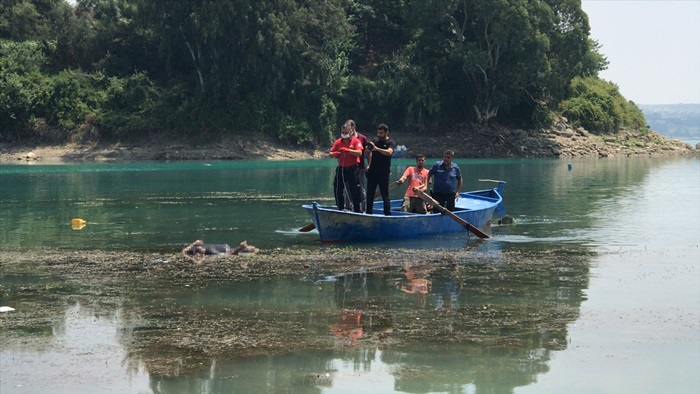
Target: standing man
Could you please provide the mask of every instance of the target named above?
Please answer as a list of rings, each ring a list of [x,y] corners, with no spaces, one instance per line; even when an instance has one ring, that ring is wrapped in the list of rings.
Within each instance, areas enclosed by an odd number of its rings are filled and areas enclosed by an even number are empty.
[[[377,128],[377,139],[371,141],[367,147],[367,151],[369,155],[369,162],[367,168],[367,201],[366,214],[373,214],[374,195],[378,185],[384,205],[384,215],[391,216],[391,209],[388,190],[391,161],[395,146],[395,142],[388,137],[389,130],[387,125],[382,123]]]
[[[424,165],[426,160],[425,156],[419,153],[416,157],[416,166],[412,166],[407,168],[397,182],[397,184],[402,185],[407,179],[408,181],[402,206],[402,212],[406,212],[426,214],[427,210],[425,202],[415,193],[414,189],[416,189],[424,192],[427,190],[429,171]]]
[[[453,211],[455,207],[455,200],[459,198],[459,193],[463,183],[460,169],[457,164],[453,163],[454,152],[451,150],[445,150],[443,157],[443,161],[436,162],[430,170],[428,180],[432,179],[433,187],[433,193],[432,197],[441,205],[450,211]]]
[[[354,212],[362,213],[360,204],[361,200],[361,193],[359,177],[359,165],[360,157],[363,153],[363,146],[359,139],[352,136],[349,125],[343,125],[341,132],[341,137],[336,140],[330,150],[330,155],[338,159],[338,165],[334,180],[334,193],[337,206],[339,210],[345,210],[345,196],[349,195],[352,203]]]
[[[360,156],[359,169],[360,169],[359,174],[361,189],[361,210],[364,212],[366,208],[366,176],[365,153],[363,150],[363,154]],[[368,145],[368,141],[367,137],[363,134],[359,133],[356,129],[356,124],[354,120],[349,119],[344,123],[349,125],[352,131],[352,135],[360,140],[365,151]],[[346,206],[350,206],[351,202],[348,195],[345,201]]]

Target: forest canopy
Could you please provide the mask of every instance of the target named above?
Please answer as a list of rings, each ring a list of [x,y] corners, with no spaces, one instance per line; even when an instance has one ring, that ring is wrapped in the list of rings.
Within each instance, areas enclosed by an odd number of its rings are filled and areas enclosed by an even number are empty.
[[[596,42],[590,38],[588,20],[579,0],[215,0],[184,1],[139,0],[0,0],[0,140],[57,142],[99,140],[114,141],[133,140],[154,133],[183,137],[264,133],[290,144],[317,145],[327,143],[345,119],[351,118],[367,129],[380,122],[392,125],[392,129],[429,133],[462,125],[495,123],[526,128],[548,127],[559,114],[594,133],[614,133],[622,127],[645,128],[644,116],[636,105],[622,98],[616,85],[597,76],[608,65]]]

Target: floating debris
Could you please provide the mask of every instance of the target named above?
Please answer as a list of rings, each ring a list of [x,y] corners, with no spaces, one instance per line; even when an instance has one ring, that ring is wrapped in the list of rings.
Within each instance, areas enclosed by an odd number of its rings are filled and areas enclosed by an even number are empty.
[[[75,218],[71,220],[71,228],[74,230],[80,230],[85,227],[87,223],[85,220],[79,218]]]

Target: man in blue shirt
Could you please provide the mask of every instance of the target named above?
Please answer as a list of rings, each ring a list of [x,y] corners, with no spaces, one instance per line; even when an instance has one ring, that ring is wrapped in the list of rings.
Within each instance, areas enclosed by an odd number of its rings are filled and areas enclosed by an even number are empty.
[[[450,211],[453,211],[455,207],[455,200],[459,198],[459,193],[463,183],[460,169],[457,164],[453,163],[454,152],[451,150],[444,151],[443,161],[436,162],[429,171],[428,178],[428,184],[432,178],[433,190],[432,197],[441,205]]]

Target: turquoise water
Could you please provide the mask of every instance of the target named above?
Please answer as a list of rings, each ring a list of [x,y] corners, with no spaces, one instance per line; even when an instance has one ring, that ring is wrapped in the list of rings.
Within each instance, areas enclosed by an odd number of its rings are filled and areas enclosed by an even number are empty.
[[[334,166],[331,160],[259,162],[216,162],[40,165],[0,165],[0,201],[5,208],[0,213],[0,241],[6,251],[43,248],[141,250],[178,250],[198,238],[213,243],[237,243],[243,240],[262,248],[297,245],[317,247],[315,234],[301,234],[296,231],[310,222],[310,218],[298,207],[311,201],[333,204],[332,185]],[[661,160],[633,159],[587,159],[566,161],[533,159],[529,160],[461,160],[467,190],[495,187],[478,179],[502,179],[506,181],[505,198],[508,215],[518,218],[517,230],[497,238],[505,243],[531,241],[587,242],[591,234],[588,230],[594,219],[590,214],[600,203],[627,196]],[[458,236],[423,241],[434,244],[462,247],[468,240]],[[71,231],[70,222],[74,217],[86,220],[88,225],[80,231]],[[396,179],[412,160],[402,159],[392,170]],[[392,192],[392,198],[401,198],[402,189]],[[498,237],[502,229],[493,229]]]
[[[0,201],[12,209],[2,210],[0,220],[4,223],[0,232],[0,239],[7,248],[92,248],[126,250],[165,250],[180,248],[196,239],[219,243],[237,243],[246,238],[252,243],[265,247],[290,245],[296,242],[279,233],[305,225],[307,220],[299,206],[311,199],[323,200],[328,198],[327,187],[332,169],[326,162],[248,162],[113,164],[77,164],[46,166],[0,166]],[[80,231],[72,231],[70,225],[72,218],[82,218],[89,224]]]
[[[60,293],[69,295],[40,333],[26,334],[42,342],[4,341],[1,346],[0,392],[209,392],[389,393],[393,392],[508,393],[684,393],[700,391],[700,163],[699,158],[611,158],[607,159],[456,160],[465,175],[465,190],[491,187],[479,178],[506,180],[504,199],[509,215],[516,219],[516,225],[488,228],[493,237],[485,242],[459,235],[411,241],[411,248],[473,249],[474,261],[457,264],[454,271],[429,274],[432,286],[426,293],[410,292],[412,284],[404,271],[343,273],[334,276],[312,272],[303,278],[190,288],[170,288],[163,304],[186,311],[216,314],[228,311],[280,314],[345,350],[297,350],[283,356],[215,358],[183,374],[156,374],[149,371],[149,354],[133,357],[131,345],[153,299],[162,295],[122,289],[84,289],[76,284],[60,284],[61,279],[2,274],[0,304],[18,307],[18,312],[0,315],[0,320],[21,318],[21,309]],[[44,248],[176,251],[194,239],[235,244],[244,239],[263,249],[290,246],[313,249],[322,247],[315,234],[295,231],[310,222],[299,206],[313,200],[332,203],[333,161],[221,162],[41,165],[0,165],[0,251]],[[561,253],[566,250],[585,261],[585,265],[569,265],[564,254],[559,263],[541,271],[522,272],[503,264],[498,256],[507,252]],[[444,342],[412,337],[411,332],[424,329],[441,334]],[[70,230],[71,218],[84,218],[89,224],[80,231]],[[398,160],[392,171],[397,178],[411,159]],[[391,318],[372,314],[376,304],[392,311]],[[419,274],[427,268],[407,256],[406,263]],[[360,327],[365,337],[354,341],[348,332]],[[360,311],[360,325],[350,324],[352,311]],[[367,247],[407,247],[401,244],[361,244]],[[403,341],[392,343],[390,330]],[[28,292],[38,284],[41,292]],[[115,292],[122,301],[112,303]]]

